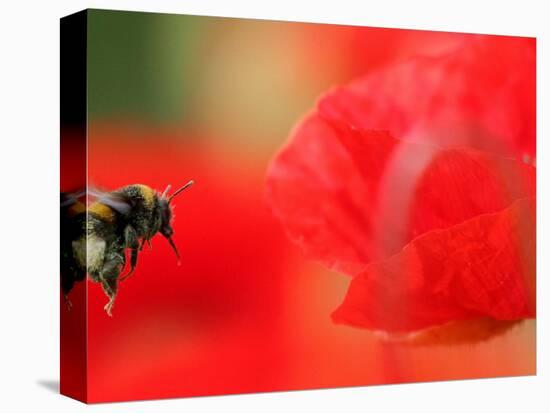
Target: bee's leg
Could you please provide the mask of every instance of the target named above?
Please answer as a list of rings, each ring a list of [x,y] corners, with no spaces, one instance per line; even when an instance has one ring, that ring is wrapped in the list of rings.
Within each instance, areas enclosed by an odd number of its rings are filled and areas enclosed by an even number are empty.
[[[124,233],[125,247],[130,248],[131,250],[130,268],[129,272],[122,277],[119,281],[123,281],[131,275],[134,271],[136,267],[139,249],[140,246],[136,231],[134,230],[132,226],[128,225],[125,229]]]
[[[103,278],[102,276],[101,283],[103,288],[106,294],[110,299],[104,307],[105,312],[106,311],[109,316],[112,316],[112,311],[117,293],[118,287],[118,280],[111,278]]]
[[[112,311],[117,293],[118,287],[118,279],[121,269],[124,264],[124,259],[122,255],[118,254],[114,254],[110,259],[106,261],[100,274],[99,273],[99,278],[105,293],[110,298],[104,309],[108,315],[112,317]]]
[[[69,292],[72,290],[74,283],[74,278],[70,276],[65,273],[61,273],[61,288],[64,299],[65,304],[68,310],[72,309],[72,304],[68,297]]]
[[[69,298],[67,294],[64,294],[64,301],[68,311],[70,311],[72,309],[73,305]]]
[[[139,250],[136,248],[132,249],[131,250],[130,265],[130,269],[128,273],[121,277],[120,280],[121,282],[131,276],[136,267],[137,263],[137,259]]]
[[[68,310],[70,311],[73,305],[68,296],[70,292],[73,288],[76,281],[79,281],[78,277],[78,273],[70,267],[62,270],[61,275],[61,290],[64,298],[64,302]]]

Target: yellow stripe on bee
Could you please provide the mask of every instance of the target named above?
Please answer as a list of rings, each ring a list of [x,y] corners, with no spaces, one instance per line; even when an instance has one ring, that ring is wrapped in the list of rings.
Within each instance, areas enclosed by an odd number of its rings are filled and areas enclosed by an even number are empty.
[[[73,217],[81,213],[85,213],[86,212],[86,208],[83,202],[77,202],[68,208],[69,216]]]
[[[146,185],[140,184],[135,185],[140,189],[141,195],[143,196],[145,204],[149,207],[152,207],[154,203],[155,196],[155,192],[153,189]]]
[[[88,211],[91,213],[93,213],[103,219],[107,221],[112,222],[115,218],[115,212],[108,206],[99,202],[95,202],[90,205]]]

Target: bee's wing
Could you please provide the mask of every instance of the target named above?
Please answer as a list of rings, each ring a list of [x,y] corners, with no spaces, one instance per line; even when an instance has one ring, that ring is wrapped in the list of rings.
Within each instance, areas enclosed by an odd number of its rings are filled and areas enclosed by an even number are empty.
[[[90,200],[97,201],[101,198],[104,197],[109,194],[109,193],[110,192],[101,190],[95,187],[88,187],[87,191],[88,199]]]
[[[125,215],[130,212],[131,206],[126,198],[122,195],[118,193],[114,192],[106,192],[99,190],[96,188],[88,188],[88,196],[95,198],[95,202],[99,202],[108,206],[119,213]]]
[[[83,197],[86,193],[85,189],[78,189],[78,190],[71,192],[61,192],[60,195],[60,206],[61,208],[68,207],[75,204],[75,203],[79,202],[79,198]]]

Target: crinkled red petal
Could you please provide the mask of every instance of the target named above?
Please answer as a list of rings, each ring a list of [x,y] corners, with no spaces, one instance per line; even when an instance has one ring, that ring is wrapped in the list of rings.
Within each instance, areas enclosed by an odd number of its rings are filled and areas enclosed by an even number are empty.
[[[365,271],[353,279],[343,303],[333,314],[333,319],[337,322],[364,328],[394,332],[410,332],[442,324],[454,320],[464,320],[487,317],[499,320],[517,320],[535,317],[535,199],[526,198],[497,213],[481,215],[445,230],[434,230],[414,240],[399,253],[385,260],[370,264]]]

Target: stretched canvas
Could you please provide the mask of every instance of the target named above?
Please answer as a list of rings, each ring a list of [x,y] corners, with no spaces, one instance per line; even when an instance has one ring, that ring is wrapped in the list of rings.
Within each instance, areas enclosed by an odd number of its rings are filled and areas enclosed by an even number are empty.
[[[60,249],[61,393],[87,403],[527,375],[535,375],[536,291],[535,233],[536,221],[536,42],[535,38],[102,10],[86,10],[61,19],[61,244]]]

